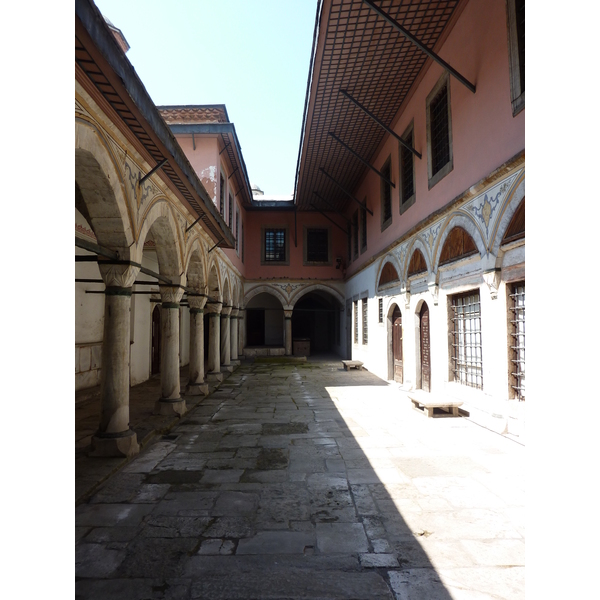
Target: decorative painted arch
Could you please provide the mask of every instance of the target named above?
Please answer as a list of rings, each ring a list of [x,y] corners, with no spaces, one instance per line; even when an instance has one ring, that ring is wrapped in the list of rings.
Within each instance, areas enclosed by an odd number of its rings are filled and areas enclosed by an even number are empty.
[[[478,226],[473,219],[463,213],[453,213],[448,217],[438,238],[433,254],[435,258],[434,263],[436,273],[439,268],[439,262],[442,249],[448,236],[455,227],[460,227],[468,233],[472,238],[481,257],[486,256],[487,252],[482,233]]]
[[[307,294],[314,291],[323,291],[328,293],[332,295],[343,307],[345,304],[345,297],[341,294],[334,288],[323,284],[313,284],[302,288],[295,293],[290,299],[289,305],[292,309],[301,298]]]
[[[189,247],[186,263],[186,274],[187,286],[194,289],[199,293],[205,293],[207,282],[206,260],[205,253],[197,238]]]
[[[134,243],[133,220],[121,174],[117,166],[118,163],[102,133],[92,124],[76,118],[75,160],[76,207],[88,222],[101,246],[120,250],[121,257],[128,260],[131,248]]]
[[[137,244],[136,254],[139,262],[141,262],[144,244],[150,231],[155,244],[159,265],[159,273],[168,277],[175,283],[185,283],[185,276],[183,246],[176,220],[169,202],[163,197],[153,202],[143,218]]]
[[[493,243],[491,247],[491,253],[497,256],[506,231],[509,226],[514,215],[519,208],[525,197],[525,176],[524,172],[514,185],[512,190],[507,196],[507,198],[502,208],[502,212],[497,222],[496,228],[492,233],[492,237]]]
[[[431,259],[430,252],[427,246],[419,236],[415,236],[408,247],[405,256],[405,263],[402,272],[406,281],[408,278],[408,270],[410,263],[415,251],[419,250],[423,256],[428,273],[432,271]]]
[[[271,286],[267,284],[268,285],[261,285],[253,288],[248,292],[245,295],[243,299],[243,307],[246,307],[249,301],[254,297],[262,293],[267,293],[277,298],[285,309],[288,305],[288,300],[278,289]]]
[[[381,278],[383,274],[385,277],[384,269],[389,269],[393,268],[396,273],[397,277],[397,284],[399,285],[402,279],[401,278],[402,270],[396,257],[394,254],[389,253],[385,255],[381,262],[380,266],[377,272],[375,283],[375,289],[378,290],[384,285],[391,283],[391,281],[380,285]],[[390,265],[390,267],[386,267],[386,265]]]

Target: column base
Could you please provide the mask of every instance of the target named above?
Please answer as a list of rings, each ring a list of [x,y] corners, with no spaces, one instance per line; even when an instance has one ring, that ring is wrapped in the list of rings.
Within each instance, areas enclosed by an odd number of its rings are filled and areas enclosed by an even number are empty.
[[[241,365],[241,361],[237,359],[233,359],[235,360],[231,360],[230,363],[231,365],[236,366],[236,367]]]
[[[205,375],[205,378],[210,382],[216,382],[214,381],[221,382],[223,379],[223,374],[220,372],[210,372]]]
[[[188,383],[185,389],[185,395],[193,396],[202,395],[208,395],[209,391],[209,387],[207,383],[203,382],[199,383]]]
[[[129,457],[137,455],[140,449],[137,439],[137,434],[130,429],[126,431],[118,434],[106,434],[98,433],[92,437],[91,444],[91,451],[89,456],[94,457]]]
[[[222,365],[221,368],[221,373],[226,373],[224,372],[232,373],[235,369],[235,367],[233,365],[229,364],[227,365]]]
[[[175,400],[165,399],[162,398],[155,402],[154,410],[154,414],[164,415],[168,416],[171,415],[175,415],[182,416],[186,411],[186,404],[185,400],[180,398]]]

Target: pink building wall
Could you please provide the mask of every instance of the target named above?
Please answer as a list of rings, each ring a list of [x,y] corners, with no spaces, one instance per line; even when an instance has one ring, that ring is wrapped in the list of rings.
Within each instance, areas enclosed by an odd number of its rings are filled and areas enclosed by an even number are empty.
[[[433,212],[441,208],[525,148],[524,110],[513,118],[511,102],[506,8],[504,0],[488,0],[484,2],[472,1],[468,3],[438,53],[446,61],[477,87],[475,95],[451,75],[450,88],[453,157],[453,170],[436,184],[432,189],[428,191],[426,110],[426,99],[443,73],[442,67],[432,62],[412,96],[400,111],[392,130],[401,136],[414,118],[414,148],[422,154],[422,159],[415,158],[416,203],[400,216],[399,209],[399,150],[397,141],[389,135],[371,163],[379,170],[391,154],[392,181],[397,185],[392,190],[392,224],[381,233],[380,181],[377,175],[369,171],[353,194],[359,199],[367,198],[367,204],[375,216],[367,216],[367,251],[349,265],[348,274],[353,274],[371,258]],[[348,206],[348,219],[355,211],[355,206]]]

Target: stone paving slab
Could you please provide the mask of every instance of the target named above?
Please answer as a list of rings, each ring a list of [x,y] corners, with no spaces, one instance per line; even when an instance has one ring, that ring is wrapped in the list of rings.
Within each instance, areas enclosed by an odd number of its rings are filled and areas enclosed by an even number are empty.
[[[110,467],[112,473],[76,510],[76,592],[78,600],[102,598],[153,599],[348,599],[468,599],[521,600],[524,596],[524,453],[521,445],[471,424],[467,419],[428,421],[414,414],[403,392],[366,371],[354,373],[351,379],[333,363],[313,359],[303,364],[244,364],[170,429],[172,439],[155,438],[138,457],[117,467],[98,461],[77,472],[79,486],[101,481]]]

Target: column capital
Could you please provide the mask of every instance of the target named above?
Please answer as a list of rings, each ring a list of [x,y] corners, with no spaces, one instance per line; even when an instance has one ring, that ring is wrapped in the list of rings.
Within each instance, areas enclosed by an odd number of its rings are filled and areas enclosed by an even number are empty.
[[[222,303],[218,302],[207,302],[205,306],[205,309],[208,314],[220,314],[222,309]]]
[[[293,310],[284,310],[284,318],[287,319],[291,319],[292,317]]]
[[[207,301],[207,297],[190,293],[188,293],[188,302],[191,309],[202,310],[205,306]]]
[[[231,310],[230,315],[231,318],[237,318],[239,311],[239,309],[235,307],[234,306]]]
[[[184,292],[184,288],[180,286],[174,286],[159,284],[159,288],[161,297],[161,303],[179,303],[182,297]]]
[[[137,276],[140,271],[140,266],[133,263],[122,261],[98,261],[99,270],[106,287],[110,287],[131,288],[133,285]]]
[[[222,307],[221,313],[222,317],[229,317],[232,309],[232,306],[228,306],[224,305]]]

